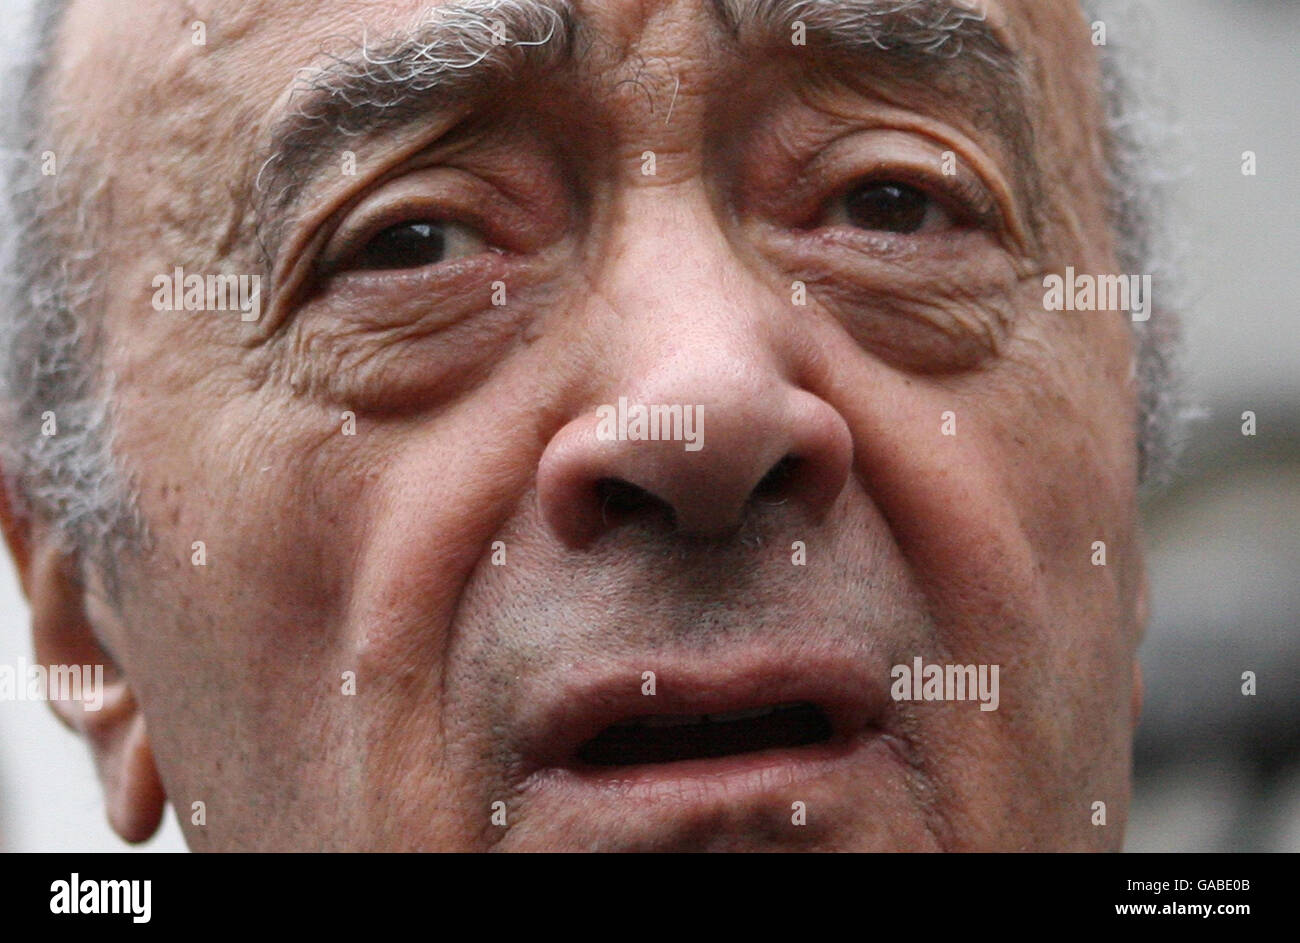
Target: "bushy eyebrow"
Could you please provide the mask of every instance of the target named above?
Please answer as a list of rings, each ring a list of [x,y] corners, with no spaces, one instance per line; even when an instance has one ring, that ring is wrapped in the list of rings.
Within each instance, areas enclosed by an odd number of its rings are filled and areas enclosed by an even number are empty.
[[[294,202],[305,177],[325,163],[334,163],[353,140],[421,120],[430,120],[529,72],[538,72],[563,62],[571,52],[575,25],[568,0],[462,0],[431,7],[405,31],[374,41],[365,35],[346,52],[325,53],[325,64],[300,71],[283,114],[275,121],[255,185],[263,215],[282,210]]]
[[[927,55],[954,57],[969,52],[985,57],[994,66],[1014,57],[990,24],[981,0],[796,0],[711,0],[721,22],[734,37],[747,29],[757,29],[788,38],[794,21],[847,46],[873,46],[882,51],[909,49]]]
[[[326,53],[324,64],[300,72],[283,114],[275,121],[256,181],[260,238],[271,245],[286,212],[298,200],[306,183],[326,166],[335,165],[351,142],[417,122],[429,123],[469,103],[489,100],[509,85],[574,62],[578,33],[586,27],[568,0],[457,0],[429,8],[411,27],[373,42],[366,36],[345,52]],[[796,23],[800,24],[809,47],[918,78],[935,79],[993,106],[984,108],[1016,159],[1033,161],[1029,124],[1016,100],[1022,95],[1020,60],[1000,39],[979,8],[979,0],[710,0],[710,11],[740,51],[791,47]]]
[[[741,49],[791,49],[797,24],[808,47],[835,64],[821,63],[841,75],[901,77],[922,83],[995,133],[1015,171],[1011,177],[1024,205],[1037,208],[1041,198],[1033,124],[1028,113],[1033,96],[1023,60],[988,18],[985,0],[709,0],[724,28]]]

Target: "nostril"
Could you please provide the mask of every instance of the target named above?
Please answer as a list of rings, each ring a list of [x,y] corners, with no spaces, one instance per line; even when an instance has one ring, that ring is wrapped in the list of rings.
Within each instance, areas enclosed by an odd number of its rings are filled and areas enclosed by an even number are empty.
[[[752,496],[767,503],[781,503],[787,497],[802,460],[795,455],[787,455],[774,464],[754,488]]]
[[[536,470],[536,510],[550,533],[570,550],[583,550],[616,529],[627,529],[627,537],[684,538],[686,542],[723,541],[737,537],[750,514],[774,524],[773,516],[821,521],[843,493],[853,465],[853,440],[846,422],[835,409],[812,393],[765,380],[761,389],[747,379],[744,384],[716,396],[707,447],[697,450],[675,438],[673,405],[641,406],[658,424],[658,440],[640,429],[634,438],[630,418],[627,438],[609,437],[605,413],[595,417],[585,411],[555,432],[544,449]]]
[[[647,490],[623,479],[615,478],[601,478],[596,483],[597,499],[601,508],[602,521],[607,525],[618,523],[649,512],[656,512],[665,516],[670,524],[674,522],[675,515],[670,505]]]

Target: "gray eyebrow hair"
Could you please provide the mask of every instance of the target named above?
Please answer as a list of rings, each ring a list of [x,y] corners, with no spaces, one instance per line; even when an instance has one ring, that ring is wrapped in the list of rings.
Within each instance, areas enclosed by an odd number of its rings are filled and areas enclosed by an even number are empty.
[[[734,36],[740,37],[751,28],[788,42],[795,22],[803,23],[809,35],[827,47],[859,51],[872,48],[881,52],[913,53],[917,58],[953,59],[968,53],[994,69],[1015,70],[1019,61],[1000,39],[977,0],[711,0],[721,21]]]
[[[1041,232],[1042,183],[1037,165],[1034,125],[1027,112],[1034,95],[1024,59],[1005,44],[989,20],[981,0],[710,0],[725,29],[741,44],[791,49],[794,24],[803,23],[808,48],[824,49],[828,55],[897,75],[888,64],[901,64],[970,111],[972,118],[992,128],[1006,147],[1006,157],[1015,170],[1010,181],[1026,209],[1030,235],[1036,238]]]
[[[409,28],[372,46],[366,35],[345,53],[325,53],[325,64],[298,72],[284,116],[275,122],[255,184],[261,218],[292,204],[298,197],[303,177],[325,160],[337,160],[348,141],[451,109],[466,100],[488,93],[492,86],[528,71],[539,72],[565,61],[571,54],[575,32],[574,16],[568,0],[462,0],[428,8]]]
[[[300,71],[284,116],[275,122],[255,186],[257,235],[268,270],[287,209],[296,203],[311,172],[339,158],[349,141],[446,112],[459,104],[484,99],[508,82],[564,64],[573,56],[582,24],[568,0],[459,0],[428,8],[411,27],[373,47],[365,36],[346,53],[326,53],[326,64]],[[712,13],[741,48],[791,46],[793,23],[804,23],[809,47],[881,63],[904,64],[938,84],[949,79],[958,90],[978,87],[995,106],[979,111],[1010,144],[1008,151],[1017,168],[1016,178],[1030,207],[1037,205],[1031,127],[1016,99],[1027,98],[1019,58],[1001,42],[974,0],[711,0]]]

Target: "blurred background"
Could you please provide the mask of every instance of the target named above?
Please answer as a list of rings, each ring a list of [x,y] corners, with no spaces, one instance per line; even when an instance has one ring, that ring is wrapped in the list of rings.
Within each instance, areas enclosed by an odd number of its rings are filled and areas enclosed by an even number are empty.
[[[1147,695],[1136,747],[1134,800],[1127,850],[1300,851],[1300,221],[1300,147],[1296,103],[1300,87],[1300,4],[1291,0],[1170,0],[1150,4],[1154,49],[1177,111],[1188,174],[1179,195],[1190,247],[1190,315],[1186,324],[1188,384],[1202,415],[1191,424],[1189,444],[1177,483],[1145,505],[1154,615],[1142,658]],[[1257,177],[1241,175],[1244,151],[1254,151],[1260,162]],[[1259,693],[1243,697],[1241,676],[1255,671]],[[1242,413],[1256,413],[1257,435],[1244,437]]]
[[[1180,155],[1168,155],[1187,170],[1178,195],[1190,254],[1186,362],[1192,401],[1199,406],[1179,478],[1170,489],[1144,503],[1154,613],[1142,658],[1147,695],[1136,747],[1134,797],[1126,846],[1129,851],[1300,851],[1300,251],[1300,130],[1296,120],[1300,81],[1300,2],[1288,0],[1145,0],[1149,56],[1180,123]],[[107,827],[96,776],[85,748],[40,702],[0,703],[0,850],[85,851],[126,849]],[[26,608],[8,557],[0,553],[0,665],[31,657]],[[10,50],[27,0],[0,0],[0,50]],[[179,828],[170,813],[158,836],[139,850],[185,850]],[[1241,175],[1242,152],[1257,154],[1257,176]],[[1258,694],[1243,696],[1241,675],[1255,672]],[[1242,436],[1243,412],[1256,414],[1257,435]]]

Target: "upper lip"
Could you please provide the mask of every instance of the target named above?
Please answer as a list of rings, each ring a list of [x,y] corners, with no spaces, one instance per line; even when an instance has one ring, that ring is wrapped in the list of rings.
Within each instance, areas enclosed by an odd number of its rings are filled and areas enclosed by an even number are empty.
[[[717,714],[797,702],[809,702],[822,710],[830,721],[833,738],[849,737],[880,723],[889,703],[887,672],[872,672],[868,666],[841,658],[736,656],[723,653],[684,660],[647,657],[619,671],[603,668],[584,677],[578,668],[543,696],[523,706],[518,747],[530,770],[576,766],[579,748],[606,728],[620,722],[647,716]],[[643,672],[655,672],[655,695],[642,694]]]

